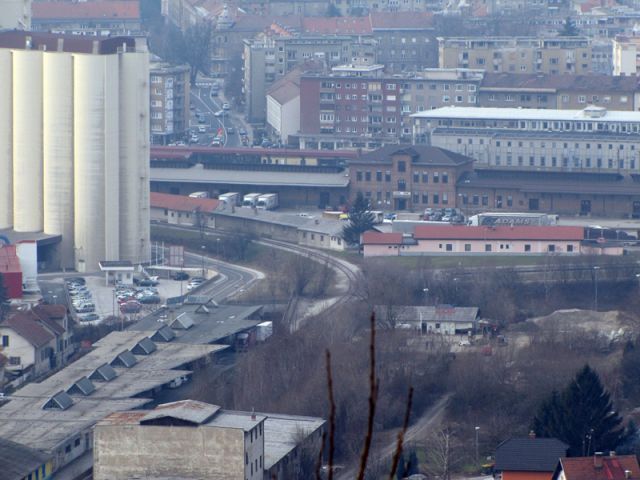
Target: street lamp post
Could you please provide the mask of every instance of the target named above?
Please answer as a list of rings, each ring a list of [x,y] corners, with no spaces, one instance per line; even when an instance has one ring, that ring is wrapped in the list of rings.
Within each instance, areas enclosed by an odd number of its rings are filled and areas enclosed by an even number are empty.
[[[598,312],[598,271],[600,268],[599,266],[595,266],[593,267],[594,275],[594,310]]]
[[[475,461],[477,465],[479,458],[479,432],[480,428],[479,426],[475,426]]]
[[[201,248],[202,249],[201,254],[201,259],[202,275],[204,278],[205,274],[205,266],[204,259],[205,249],[206,249],[205,245],[202,245]]]
[[[428,303],[428,295],[429,289],[427,288],[423,288],[423,292],[425,295],[425,305],[429,304]]]

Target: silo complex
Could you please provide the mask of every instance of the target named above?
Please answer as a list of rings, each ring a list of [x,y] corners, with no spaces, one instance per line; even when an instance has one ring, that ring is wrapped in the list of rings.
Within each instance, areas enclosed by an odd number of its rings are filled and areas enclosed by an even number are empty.
[[[74,267],[81,271],[96,271],[100,260],[130,260],[136,263],[149,261],[149,71],[146,45],[128,36],[101,39],[32,32],[0,31],[0,229],[11,228],[19,232],[42,232],[63,237],[59,253],[62,267]]]
[[[62,235],[63,241],[60,253],[62,265],[73,265],[74,210],[73,147],[73,90],[72,57],[70,53],[60,52],[52,53],[43,56],[43,171],[44,229],[46,233]]]
[[[6,50],[0,50],[0,229],[4,229],[11,228],[13,224],[13,185],[12,126],[12,69],[11,67],[12,59],[10,51]]]
[[[13,227],[16,232],[43,232],[43,204],[42,111],[42,89],[43,85],[42,66],[42,51],[14,50],[12,53],[13,59],[13,202],[14,206]]]

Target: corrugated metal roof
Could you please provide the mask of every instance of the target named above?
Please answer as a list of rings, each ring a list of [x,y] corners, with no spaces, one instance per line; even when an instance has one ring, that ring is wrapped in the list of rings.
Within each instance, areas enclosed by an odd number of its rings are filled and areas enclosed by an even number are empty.
[[[128,348],[119,354],[112,360],[111,365],[112,367],[117,366],[122,366],[128,368],[130,368],[136,364],[137,360]]]
[[[387,306],[379,305],[374,307],[376,312],[381,320],[386,321],[390,320],[387,316],[392,316],[394,321],[401,323],[430,322],[434,321],[467,323],[476,321],[479,311],[477,307],[454,307],[449,305],[429,306],[399,306],[395,307],[390,310]]]
[[[158,405],[156,408],[140,419],[140,424],[149,423],[162,418],[173,418],[188,422],[195,424],[202,424],[206,422],[210,419],[220,410],[220,406],[210,404],[203,402],[192,400],[184,400],[180,401]]]
[[[24,478],[51,459],[52,457],[42,452],[11,441],[0,438],[0,480],[14,480]]]

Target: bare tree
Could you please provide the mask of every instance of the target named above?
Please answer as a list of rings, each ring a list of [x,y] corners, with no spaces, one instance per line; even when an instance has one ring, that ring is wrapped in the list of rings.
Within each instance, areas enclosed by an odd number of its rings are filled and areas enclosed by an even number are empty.
[[[454,429],[450,426],[445,426],[434,431],[424,440],[427,448],[427,461],[425,467],[429,474],[433,475],[443,480],[450,480],[453,472],[462,459],[460,453],[460,443],[454,434]]]

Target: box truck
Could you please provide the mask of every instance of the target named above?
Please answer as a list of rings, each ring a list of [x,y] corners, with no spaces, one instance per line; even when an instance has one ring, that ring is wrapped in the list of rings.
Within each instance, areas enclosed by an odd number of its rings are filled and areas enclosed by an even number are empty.
[[[245,207],[252,208],[256,207],[257,201],[261,194],[259,193],[248,193],[250,194],[246,194],[243,198],[242,207]]]
[[[259,196],[258,200],[256,205],[258,209],[272,210],[278,207],[278,194],[274,193],[270,193],[268,194],[264,194]]]

